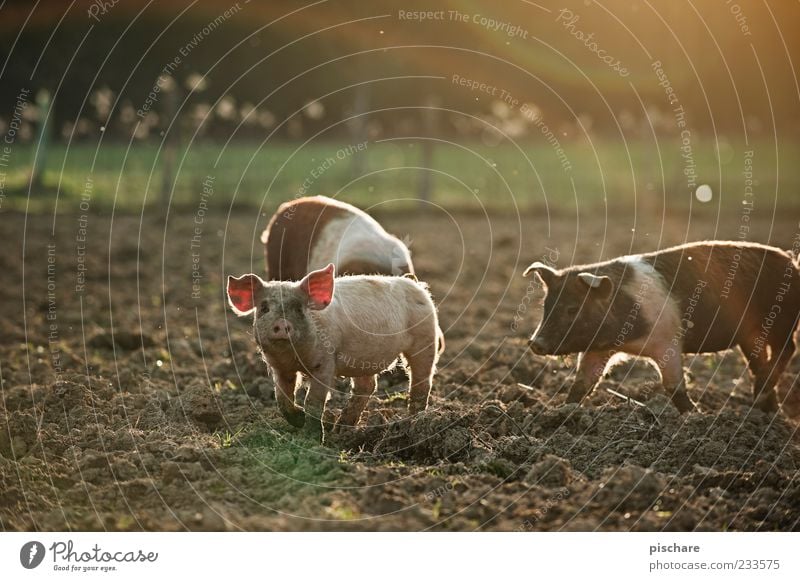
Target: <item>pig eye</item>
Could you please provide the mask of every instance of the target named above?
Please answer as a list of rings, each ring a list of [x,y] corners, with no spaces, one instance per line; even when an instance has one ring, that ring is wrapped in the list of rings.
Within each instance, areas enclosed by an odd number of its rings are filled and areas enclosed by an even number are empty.
[[[267,302],[268,301],[264,301],[260,304],[259,309],[259,313],[262,314],[269,312],[269,306]]]
[[[566,309],[566,314],[569,315],[574,315],[578,313],[579,307],[574,305],[572,306],[568,306]]]

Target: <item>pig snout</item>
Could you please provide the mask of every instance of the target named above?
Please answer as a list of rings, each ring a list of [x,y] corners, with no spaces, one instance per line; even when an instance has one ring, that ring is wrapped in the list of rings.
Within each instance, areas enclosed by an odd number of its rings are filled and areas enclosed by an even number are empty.
[[[285,319],[278,319],[269,327],[267,335],[267,340],[290,340],[293,329],[291,323]]]

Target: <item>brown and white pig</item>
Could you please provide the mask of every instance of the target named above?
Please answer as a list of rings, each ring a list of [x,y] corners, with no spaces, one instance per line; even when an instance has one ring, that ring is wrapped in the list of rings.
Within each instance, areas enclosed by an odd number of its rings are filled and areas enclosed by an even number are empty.
[[[297,427],[305,426],[310,433],[323,439],[322,417],[336,376],[352,377],[352,394],[336,426],[355,426],[377,385],[376,374],[392,367],[401,355],[410,374],[409,410],[412,414],[426,409],[438,355],[437,342],[439,331],[436,309],[425,285],[406,277],[356,275],[334,278],[335,266],[330,264],[325,268],[311,272],[299,281],[265,281],[254,274],[228,278],[227,289],[229,304],[238,316],[252,315],[256,342],[275,379],[277,404],[287,421]],[[295,403],[295,392],[304,375],[310,382],[303,409]]]
[[[379,223],[363,211],[349,204],[323,196],[301,198],[282,204],[270,221],[260,240],[264,243],[268,278],[272,280],[299,280],[309,272],[319,269],[330,263],[334,264],[339,275],[357,274],[414,275],[414,270],[409,251],[402,241],[387,233]]]
[[[605,262],[557,270],[538,262],[529,266],[524,275],[535,272],[546,286],[543,319],[529,341],[530,348],[537,354],[550,355],[580,352],[575,380],[568,395],[568,402],[579,403],[591,392],[612,356],[618,352],[648,357],[657,363],[665,389],[681,413],[695,408],[685,388],[681,354],[720,351],[738,345],[746,357],[754,379],[753,405],[769,413],[778,410],[775,384],[795,351],[794,334],[800,314],[800,274],[796,260],[781,249],[754,243],[711,241],[693,243],[646,254],[626,256]]]

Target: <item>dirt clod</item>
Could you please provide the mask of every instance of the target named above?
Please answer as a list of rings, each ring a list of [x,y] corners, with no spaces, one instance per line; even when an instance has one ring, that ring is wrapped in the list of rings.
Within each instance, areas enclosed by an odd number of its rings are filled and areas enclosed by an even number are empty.
[[[535,463],[528,472],[524,479],[527,484],[554,488],[567,486],[571,481],[573,477],[571,467],[569,462],[557,456],[548,454],[540,461]]]
[[[103,330],[96,333],[87,340],[87,346],[100,349],[113,349],[115,346],[126,351],[131,351],[143,348],[153,347],[156,341],[149,335],[139,331],[117,330],[112,334]]]
[[[221,407],[221,403],[219,399],[209,386],[198,383],[186,388],[179,398],[181,403],[177,404],[182,407],[187,416],[199,424],[209,429],[213,429],[222,422],[223,417]]]

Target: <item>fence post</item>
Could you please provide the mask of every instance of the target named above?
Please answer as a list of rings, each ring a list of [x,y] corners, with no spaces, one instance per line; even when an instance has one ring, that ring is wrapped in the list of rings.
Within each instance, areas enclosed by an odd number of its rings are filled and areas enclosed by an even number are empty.
[[[40,189],[43,185],[43,176],[46,165],[50,139],[50,133],[47,128],[47,124],[49,117],[51,106],[51,101],[49,92],[45,89],[42,89],[37,92],[35,99],[38,111],[37,145],[37,151],[34,165],[31,170],[31,189]]]
[[[434,96],[429,96],[426,101],[421,113],[422,123],[421,134],[422,138],[421,143],[421,158],[418,182],[418,186],[417,197],[421,206],[425,206],[430,201],[432,186],[432,175],[430,170],[433,164],[434,150],[434,142],[432,138],[438,135],[439,111],[439,99]]]
[[[368,110],[370,101],[370,92],[368,84],[363,84],[356,88],[352,112],[352,116],[347,125],[349,129],[351,141],[351,145],[362,143],[368,140],[367,129],[366,114]],[[357,154],[351,156],[350,167],[351,175],[351,179],[355,179],[362,175],[364,170],[364,155]]]
[[[163,88],[163,113],[166,123],[171,125],[171,129],[165,134],[162,155],[162,179],[160,199],[161,209],[166,212],[169,202],[170,192],[174,185],[175,175],[175,167],[180,134],[180,121],[177,117],[177,107],[179,99],[179,90],[177,82],[173,81]]]

